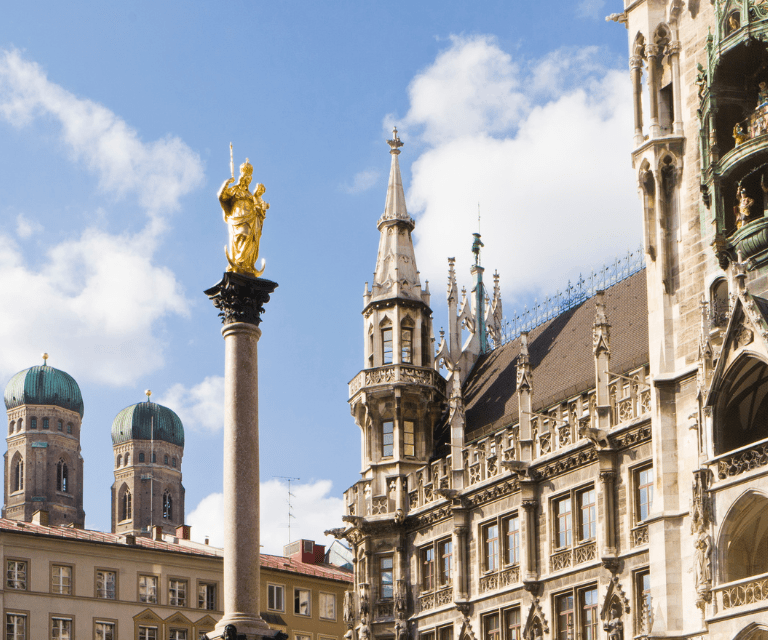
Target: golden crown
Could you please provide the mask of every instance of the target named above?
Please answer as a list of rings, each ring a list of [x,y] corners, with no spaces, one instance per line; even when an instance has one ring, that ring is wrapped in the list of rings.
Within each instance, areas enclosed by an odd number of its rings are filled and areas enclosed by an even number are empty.
[[[240,167],[240,172],[242,176],[252,176],[253,170],[253,166],[249,162],[247,157],[246,160]]]

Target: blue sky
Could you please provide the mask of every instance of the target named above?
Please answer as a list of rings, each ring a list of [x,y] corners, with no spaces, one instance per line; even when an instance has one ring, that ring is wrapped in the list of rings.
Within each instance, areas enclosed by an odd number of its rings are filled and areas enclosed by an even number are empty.
[[[227,232],[214,194],[229,172],[228,144],[232,141],[238,166],[248,155],[270,205],[261,246],[268,277],[280,285],[266,311],[260,348],[261,464],[265,550],[276,553],[287,540],[287,488],[276,476],[296,477],[292,534],[318,538],[323,529],[338,525],[342,493],[359,474],[359,434],[347,407],[347,383],[362,366],[361,294],[373,271],[389,163],[386,135],[396,123],[406,144],[400,157],[409,209],[416,222],[417,263],[432,292],[436,328],[447,324],[444,297],[448,256],[456,256],[460,285],[469,285],[470,244],[480,203],[486,269],[500,271],[505,314],[565,286],[568,280],[639,244],[640,218],[629,154],[632,134],[625,28],[603,18],[621,7],[599,0],[549,3],[441,2],[231,2],[37,3],[33,11],[21,3],[6,5],[0,27],[0,279],[5,295],[0,314],[0,375],[4,381],[50,352],[50,364],[68,371],[80,382],[85,404],[82,446],[85,462],[87,527],[109,530],[113,457],[109,432],[115,414],[142,398],[144,388],[182,415],[188,436],[183,466],[187,513],[195,538],[220,535],[222,341],[216,312],[201,292],[221,278]]]

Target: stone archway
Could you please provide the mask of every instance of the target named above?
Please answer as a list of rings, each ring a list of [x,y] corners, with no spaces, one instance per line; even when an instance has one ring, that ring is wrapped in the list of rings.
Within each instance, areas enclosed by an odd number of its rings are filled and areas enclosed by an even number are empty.
[[[768,496],[754,490],[748,490],[730,508],[723,523],[718,543],[720,554],[720,574],[721,584],[768,573]]]

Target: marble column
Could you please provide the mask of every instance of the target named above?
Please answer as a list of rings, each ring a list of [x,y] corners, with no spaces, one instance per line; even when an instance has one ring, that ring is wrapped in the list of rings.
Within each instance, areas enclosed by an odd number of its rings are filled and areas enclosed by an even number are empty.
[[[262,332],[259,328],[263,307],[278,284],[272,282],[227,271],[219,284],[205,292],[219,311],[223,324],[222,333],[225,343],[224,474],[223,481],[225,528],[224,551],[224,615],[209,638],[222,636],[226,627],[233,624],[238,635],[250,640],[277,635],[260,616],[260,544],[258,378],[257,344]]]

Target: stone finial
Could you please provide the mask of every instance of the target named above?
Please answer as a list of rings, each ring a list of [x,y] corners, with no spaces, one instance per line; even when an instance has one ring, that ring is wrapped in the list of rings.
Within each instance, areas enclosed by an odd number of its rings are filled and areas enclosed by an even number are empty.
[[[387,142],[391,149],[390,153],[396,155],[400,154],[400,147],[404,146],[404,143],[399,139],[398,134],[397,128],[393,126],[393,138],[387,141]]]
[[[595,305],[596,309],[593,330],[593,351],[596,356],[603,352],[609,353],[610,326],[607,320],[604,298],[605,292],[601,290],[596,292],[595,297]]]

